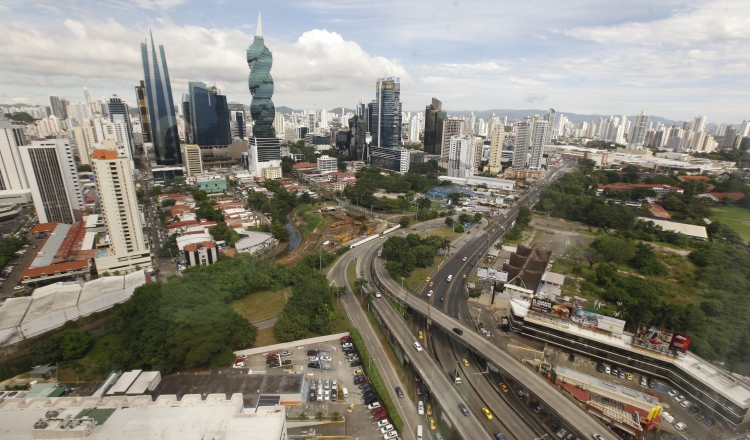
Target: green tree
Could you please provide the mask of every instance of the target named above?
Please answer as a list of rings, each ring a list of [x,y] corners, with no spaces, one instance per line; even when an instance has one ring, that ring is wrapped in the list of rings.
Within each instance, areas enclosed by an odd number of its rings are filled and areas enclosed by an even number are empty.
[[[596,271],[596,278],[598,283],[602,285],[608,286],[614,284],[614,283],[618,277],[617,268],[616,264],[610,263],[602,263],[597,266]]]
[[[291,312],[284,312],[279,318],[274,326],[274,334],[279,341],[286,342],[302,339],[307,333],[308,329],[310,326],[310,321],[308,317]]]
[[[274,220],[271,226],[271,232],[274,237],[275,238],[281,241],[289,241],[290,233],[279,220]]]
[[[158,196],[162,193],[162,187],[158,185],[156,185],[151,187],[150,192],[151,196],[157,197]]]
[[[87,164],[79,164],[77,167],[77,171],[80,172],[91,172],[92,170],[92,169],[91,165]]]
[[[445,224],[449,227],[451,227],[454,223],[454,221],[452,217],[446,217],[445,220]]]
[[[483,216],[481,213],[475,213],[473,218],[475,223],[479,223],[482,220]]]
[[[354,283],[355,287],[358,291],[361,291],[362,287],[366,286],[368,285],[368,281],[363,277],[359,277],[361,278],[357,278]]]
[[[161,206],[164,207],[170,207],[175,205],[176,203],[177,202],[173,199],[169,198],[168,199],[164,199],[161,203]]]
[[[599,253],[605,261],[618,262],[623,262],[631,260],[635,256],[636,248],[635,243],[631,240],[616,236],[604,235],[600,235],[591,245],[592,248],[599,252]]]
[[[463,233],[465,230],[462,224],[458,224],[454,227],[454,231],[459,233]]]
[[[196,204],[201,204],[200,203],[208,200],[208,195],[206,191],[204,190],[196,190],[192,191],[192,196]]]
[[[409,217],[405,216],[402,216],[399,222],[400,226],[404,228],[408,227],[411,222],[411,220]]]
[[[238,233],[233,229],[229,227],[226,223],[222,222],[209,229],[209,232],[215,241],[224,241],[232,247],[236,242],[240,238]]]
[[[429,267],[433,264],[435,256],[435,251],[430,247],[425,245],[421,245],[413,248],[413,253],[415,260],[415,265],[424,268]]]

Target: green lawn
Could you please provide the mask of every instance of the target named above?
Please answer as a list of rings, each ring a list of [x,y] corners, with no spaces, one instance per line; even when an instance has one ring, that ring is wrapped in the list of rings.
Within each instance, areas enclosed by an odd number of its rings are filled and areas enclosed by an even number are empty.
[[[745,242],[750,241],[750,210],[738,207],[730,206],[731,207],[712,208],[713,214],[709,219],[713,222],[719,221],[735,230]]]
[[[314,212],[317,208],[312,205],[304,205],[296,208],[295,213],[304,219],[305,223],[301,224],[300,227],[305,236],[313,232],[317,226],[321,223],[322,219],[321,215]]]
[[[252,293],[241,299],[233,301],[229,304],[234,310],[249,321],[254,322],[278,315],[283,309],[286,303],[287,299],[291,294],[291,289],[285,289],[273,292],[267,291]]]
[[[442,237],[447,237],[453,240],[457,237],[461,235],[461,233],[455,232],[449,227],[444,227],[439,229],[433,230],[423,236],[436,235]]]
[[[425,282],[427,276],[431,276],[436,264],[443,260],[444,256],[440,256],[434,258],[432,266],[427,268],[417,267],[415,268],[408,277],[406,277],[403,283],[404,287],[409,289],[413,291],[417,289],[421,284]],[[395,281],[400,283],[401,281],[400,277],[394,277]]]

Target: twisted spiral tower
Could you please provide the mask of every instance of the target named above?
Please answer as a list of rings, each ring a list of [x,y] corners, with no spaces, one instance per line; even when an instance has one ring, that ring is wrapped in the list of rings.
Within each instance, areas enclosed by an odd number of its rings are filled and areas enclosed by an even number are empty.
[[[262,21],[259,13],[256,35],[253,42],[247,49],[247,60],[250,71],[248,79],[248,86],[252,96],[251,109],[251,116],[254,122],[253,131],[253,138],[275,138],[274,120],[275,116],[275,108],[271,99],[274,91],[274,83],[270,72],[273,61],[271,52],[265,45],[262,33]]]

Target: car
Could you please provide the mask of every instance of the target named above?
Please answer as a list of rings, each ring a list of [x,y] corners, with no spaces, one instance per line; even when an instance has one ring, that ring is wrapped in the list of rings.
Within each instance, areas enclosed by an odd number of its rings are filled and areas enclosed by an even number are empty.
[[[489,409],[485,407],[486,408],[482,408],[482,411],[486,417],[486,418],[490,420],[493,419],[493,416]]]
[[[692,402],[691,402],[687,400],[683,400],[680,404],[682,406],[685,408],[686,408],[692,405]]]
[[[353,346],[353,344],[349,342],[342,344],[343,349],[344,348],[352,348]]]
[[[674,427],[676,430],[681,431],[685,429],[686,428],[686,424],[682,422],[679,422],[675,424]]]
[[[420,415],[424,415],[424,404],[422,400],[418,401],[418,414]]]
[[[332,390],[336,390],[338,387],[338,385],[337,380],[333,379],[331,383],[331,388]]]
[[[433,412],[432,407],[430,403],[426,403],[426,414],[429,416],[433,414]]]
[[[382,294],[378,291],[377,290],[374,292],[374,296],[377,298],[382,298]]]
[[[466,262],[464,261],[467,261],[467,257],[463,257],[462,260],[462,261]]]
[[[714,423],[714,419],[710,418],[706,418],[703,422],[705,426],[712,426]]]
[[[425,282],[429,282],[430,281],[430,277],[428,276],[427,275]]]
[[[418,331],[418,337],[420,340],[423,339],[423,331],[419,330],[421,331]]]
[[[592,436],[594,440],[605,440],[605,438],[599,434],[595,433],[591,435]]]
[[[374,399],[375,397],[375,395],[373,391],[369,389],[364,392],[363,393],[363,399],[370,399],[370,398]]]
[[[377,425],[379,428],[387,425],[390,424],[389,420],[385,419],[378,421]]]
[[[291,351],[285,350],[280,353],[280,356],[285,357],[290,356],[292,355]]]
[[[517,393],[519,396],[520,397],[524,397],[525,395],[525,391],[523,389],[519,389],[517,392]]]
[[[672,389],[668,392],[668,394],[670,397],[674,397],[678,395],[679,393],[679,391]]]
[[[597,366],[597,372],[602,373],[604,372],[604,365],[602,363],[598,363]]]
[[[341,338],[340,337],[340,342],[342,343],[353,340],[352,339],[351,336],[345,336]]]
[[[364,374],[362,373],[364,372],[360,369],[358,369],[353,372],[353,376],[356,376]]]
[[[612,366],[611,370],[611,374],[615,376],[617,376],[619,373],[618,367],[616,366]]]
[[[378,400],[374,397],[368,397],[363,399],[364,404],[367,405],[371,404],[377,401]]]
[[[268,360],[275,359],[278,357],[278,354],[274,353],[270,353],[266,355],[266,359]]]
[[[688,413],[693,414],[694,414],[700,411],[700,408],[696,405],[692,405],[687,411]]]
[[[419,352],[423,351],[422,350],[422,346],[418,343],[420,342],[415,341],[414,344],[415,349]]]
[[[533,412],[538,414],[540,412],[544,409],[543,408],[542,406],[536,406],[533,410]]]
[[[462,330],[459,328],[453,328],[453,332],[459,335],[463,335],[463,330]]]
[[[308,350],[307,353],[308,356],[317,356],[317,350]]]
[[[356,380],[365,379],[365,376],[362,374],[355,376],[354,378],[355,382]]]
[[[404,396],[404,394],[401,388],[399,387],[395,387],[395,391],[397,395],[399,398],[403,398]]]
[[[655,388],[655,386],[656,382],[654,378],[648,378],[648,386],[651,388]]]
[[[696,420],[701,421],[705,419],[705,415],[701,413],[699,413],[695,415]]]
[[[444,302],[444,297],[441,297],[440,300],[442,302]]]
[[[365,277],[363,276],[365,276],[365,272],[363,269],[361,272],[361,276]]]
[[[633,375],[631,373],[627,372],[625,374],[625,378],[630,381],[634,380],[633,379]]]
[[[504,393],[508,393],[509,391],[508,387],[503,383],[499,383],[500,388],[501,388]]]
[[[337,396],[338,394],[334,389],[331,393],[330,397],[330,401],[332,402],[336,402],[337,400]]]
[[[675,402],[679,402],[678,403],[685,399],[685,396],[681,394],[674,398]]]
[[[475,264],[477,263],[473,262],[471,264],[472,267],[475,267]]]
[[[25,289],[25,286],[15,286],[14,289],[14,291],[16,291]]]
[[[368,409],[371,410],[375,410],[379,408],[381,408],[381,412],[382,410],[380,403],[376,402],[368,406]]]
[[[321,361],[330,362],[332,361],[332,358],[329,356],[324,356],[320,358]]]
[[[464,358],[463,360],[462,358],[462,361],[464,365],[464,366],[469,367],[470,364],[469,364],[468,360]]]
[[[291,365],[293,361],[291,360],[286,360],[282,361],[281,365]]]
[[[370,382],[364,382],[366,383],[362,383],[359,387],[359,389],[364,389],[371,386],[369,383]]]
[[[247,359],[247,355],[241,354],[236,356],[238,360],[239,359]]]
[[[564,429],[561,429],[561,430],[557,432],[557,436],[561,439],[563,439],[567,433],[568,432]]]
[[[317,401],[322,403],[324,394],[323,394],[322,390],[319,389],[317,393]]]
[[[316,391],[311,389],[309,393],[309,401],[315,401],[316,399]]]
[[[432,430],[436,430],[437,429],[436,426],[435,419],[432,417],[430,417],[429,420],[430,429]]]
[[[433,294],[434,293],[433,290],[429,290],[427,294],[427,297],[431,297]]]
[[[554,421],[549,427],[551,431],[556,432],[560,427],[559,423],[555,422]]]
[[[310,362],[312,363],[308,363],[308,368],[318,368],[320,364],[316,363]]]
[[[379,421],[385,419],[387,419],[388,415],[386,413],[382,412],[375,415],[374,414],[374,419],[375,421]]]
[[[620,370],[619,374],[619,378],[623,380],[625,379],[625,374],[624,372]]]
[[[463,279],[466,279],[467,277],[466,273],[465,275],[464,273],[462,276]]]
[[[350,363],[350,367],[358,367],[362,365],[361,361],[355,361]]]
[[[461,258],[461,254],[457,254],[457,257],[455,258],[460,259]]]
[[[383,435],[384,439],[385,440],[389,440],[394,438],[398,436],[398,435],[397,431],[393,430],[395,431],[391,431]]]
[[[647,387],[647,379],[643,376],[641,376],[640,385],[643,387]]]
[[[604,368],[604,373],[606,374],[610,374],[611,372],[610,366],[606,365]]]

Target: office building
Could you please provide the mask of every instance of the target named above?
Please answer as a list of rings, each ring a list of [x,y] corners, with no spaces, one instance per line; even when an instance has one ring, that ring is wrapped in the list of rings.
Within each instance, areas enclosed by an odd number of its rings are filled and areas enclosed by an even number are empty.
[[[425,111],[424,144],[424,151],[428,154],[437,155],[441,155],[442,140],[443,124],[447,117],[447,112],[442,109],[442,102],[432,97],[432,103],[426,107]]]
[[[474,173],[476,154],[476,138],[472,135],[462,135],[460,136],[454,136],[450,139],[449,148],[449,155],[447,173],[448,177],[464,178],[471,177]]]
[[[148,112],[151,129],[151,137],[157,164],[162,165],[182,164],[179,135],[176,120],[170,80],[163,46],[159,45],[158,53],[151,33],[146,43],[141,43],[141,47]]]
[[[405,174],[409,171],[410,157],[410,150],[405,149],[400,147],[396,148],[379,148],[373,146],[370,150],[370,164],[379,168],[395,171],[401,174]]]
[[[545,144],[549,144],[552,138],[556,120],[556,113],[554,109],[550,108],[548,112],[546,113],[544,118],[548,123],[548,127],[546,131]]]
[[[463,133],[463,120],[456,118],[451,118],[443,120],[443,126],[440,151],[441,161],[443,164],[447,164],[449,153],[450,142],[452,137],[462,135]]]
[[[182,155],[186,172],[188,177],[196,176],[203,173],[203,166],[201,150],[199,146],[194,144],[188,144],[183,147],[183,153]]]
[[[111,122],[119,122],[124,126],[124,130],[120,128],[121,136],[124,135],[127,141],[126,147],[129,152],[129,157],[133,157],[133,149],[132,126],[130,118],[128,105],[120,99],[117,95],[113,95],[107,104],[107,109]]]
[[[323,155],[317,159],[317,168],[320,173],[325,173],[334,172],[338,171],[337,160],[335,157],[331,157],[327,155]]]
[[[66,106],[63,101],[65,101],[56,96],[50,96],[50,101],[52,114],[58,118],[62,120],[67,119],[67,111]]]
[[[502,171],[502,151],[506,134],[502,126],[497,125],[495,129],[490,134],[490,150],[488,166],[491,173],[495,174]]]
[[[372,146],[380,148],[393,149],[402,146],[402,105],[400,102],[400,77],[389,77],[387,78],[379,78],[376,83],[376,100],[369,104],[369,112],[370,132],[372,136]]]
[[[72,129],[73,138],[76,144],[79,160],[81,164],[90,164],[90,153],[94,144],[99,142],[93,127],[90,124],[86,123]]]
[[[516,136],[514,144],[513,168],[522,168],[539,169],[542,164],[543,151],[548,125],[548,121],[544,120],[537,115],[531,117],[527,117],[517,123],[516,130]]]
[[[281,153],[280,148],[280,141],[276,136],[274,127],[275,109],[272,99],[274,84],[270,71],[272,66],[272,53],[265,45],[262,33],[263,29],[261,17],[259,13],[256,35],[251,45],[247,50],[247,60],[250,71],[248,81],[249,90],[252,96],[250,111],[253,122],[252,136],[248,141],[250,170],[257,177],[262,177],[264,168],[280,166]]]
[[[95,149],[92,153],[92,168],[95,175],[101,210],[101,217],[104,222],[110,244],[110,249],[107,255],[94,259],[99,273],[106,271],[130,272],[134,270],[150,267],[151,263],[150,251],[144,236],[140,213],[137,200],[131,162],[126,155],[120,154],[115,150]]]
[[[631,131],[631,135],[629,139],[629,148],[634,149],[642,149],[644,144],[645,136],[647,131],[648,123],[649,116],[645,115],[645,111],[640,114],[635,116],[632,126]]]
[[[247,136],[247,131],[244,105],[239,103],[228,103],[228,109],[230,113],[230,127],[232,139],[240,139],[244,140]],[[277,127],[277,132],[279,131]]]
[[[145,143],[152,143],[151,132],[151,125],[150,123],[145,82],[142,79],[139,86],[135,86],[135,90],[137,103],[139,112],[142,137],[142,141]]]
[[[188,85],[189,91],[189,120],[190,126],[186,125],[186,131],[191,131],[190,142],[202,146],[228,145],[231,143],[230,118],[226,96],[219,94],[219,90],[214,86],[208,86],[204,83],[190,81]]]
[[[13,126],[9,121],[0,120],[0,190],[25,190],[29,189],[29,185],[23,165],[19,148],[27,143],[24,133],[24,126]]]
[[[84,206],[81,185],[78,180],[77,166],[68,139],[52,139],[51,140],[33,141],[28,145],[20,147],[21,158],[32,194],[35,208],[40,223],[47,223],[51,222],[68,224],[72,224],[77,220],[73,210],[82,210]]]

